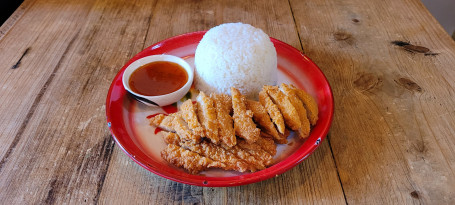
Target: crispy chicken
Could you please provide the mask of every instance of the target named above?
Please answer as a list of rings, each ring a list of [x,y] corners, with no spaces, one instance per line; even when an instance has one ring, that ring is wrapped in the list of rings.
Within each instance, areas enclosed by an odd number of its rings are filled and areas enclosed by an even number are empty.
[[[253,112],[253,118],[256,123],[262,128],[263,128],[263,131],[271,135],[277,142],[278,143],[282,144],[286,144],[287,143],[286,136],[280,135],[271,120],[265,108],[259,102],[251,100],[247,100],[247,108]]]
[[[310,123],[307,116],[307,113],[302,101],[299,98],[296,92],[296,91],[286,84],[282,83],[280,86],[281,89],[284,93],[289,99],[291,103],[296,109],[299,118],[301,122],[301,126],[297,131],[301,139],[309,136],[310,130]]]
[[[232,110],[232,102],[231,97],[225,94],[213,94],[212,92],[211,97],[214,100],[216,109],[218,125],[218,132],[221,142],[229,147],[233,146],[237,143],[233,125],[233,120],[230,114]]]
[[[293,130],[297,130],[301,128],[301,123],[297,112],[295,108],[290,101],[288,97],[279,90],[278,87],[274,86],[264,86],[263,88],[271,98],[273,102],[277,105],[284,118],[285,124]]]
[[[240,137],[244,139],[249,143],[254,143],[260,136],[260,129],[258,129],[253,121],[252,116],[253,118],[253,113],[251,110],[247,110],[246,105],[246,97],[241,94],[236,88],[231,88],[232,102],[233,109],[234,129],[236,134]]]
[[[174,116],[172,115],[159,114],[151,118],[150,119],[150,125],[155,126],[167,131],[174,132],[175,132],[175,130],[172,123],[174,119]]]
[[[205,130],[205,136],[210,139],[213,143],[218,144],[219,144],[218,127],[217,116],[216,111],[213,100],[207,96],[206,96],[204,92],[200,92],[197,98],[196,97],[197,105],[197,113],[198,117],[202,124]]]
[[[183,119],[178,113],[174,113],[174,118],[172,124],[173,127],[176,133],[184,139],[187,140],[191,140],[195,142],[200,142],[201,140],[201,136],[193,134],[186,123]]]
[[[231,88],[231,96],[224,94],[211,94],[209,98],[201,91],[194,104],[191,100],[184,101],[178,112],[169,115],[159,114],[150,119],[150,125],[161,128],[164,140],[168,145],[161,153],[163,159],[176,166],[184,168],[190,173],[194,174],[211,167],[242,172],[262,170],[274,164],[273,159],[277,152],[277,143],[286,143],[291,130],[297,132],[302,139],[309,136],[311,125],[315,125],[318,118],[318,108],[315,100],[308,94],[292,85],[281,84],[279,88],[275,86],[264,86],[259,95],[259,102],[246,99],[237,89]]]
[[[204,157],[194,152],[187,150],[183,149],[183,148],[173,144],[169,144],[161,153],[162,158],[178,167],[182,167],[192,174],[196,174],[202,171],[212,167],[219,168],[226,168],[226,165],[220,162],[214,161],[206,157]]]
[[[196,107],[193,103],[191,99],[187,99],[180,107],[180,111],[181,115],[185,121],[188,125],[188,126],[192,131],[195,135],[204,136],[204,130],[202,126],[199,122],[197,116]]]
[[[280,111],[277,105],[273,103],[272,99],[269,96],[265,90],[261,90],[259,94],[259,99],[260,103],[264,106],[268,113],[271,119],[276,126],[279,133],[284,134],[285,130],[285,125],[284,121],[283,116]]]
[[[314,98],[303,90],[297,88],[293,85],[291,83],[290,87],[295,90],[297,94],[300,99],[304,104],[304,105],[307,110],[308,118],[312,126],[313,124],[313,127],[316,123],[318,119],[318,106]]]

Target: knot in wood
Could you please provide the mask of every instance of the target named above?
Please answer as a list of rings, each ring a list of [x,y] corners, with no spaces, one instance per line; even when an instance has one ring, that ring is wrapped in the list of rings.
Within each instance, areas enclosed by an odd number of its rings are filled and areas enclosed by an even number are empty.
[[[411,91],[422,92],[422,89],[418,84],[411,80],[407,78],[400,78],[394,82],[396,82],[398,84]]]
[[[340,31],[338,31],[334,33],[334,36],[335,40],[340,41],[346,40],[352,37],[352,35],[346,32]]]
[[[411,197],[418,199],[420,198],[420,197],[417,191],[414,191],[410,193]]]
[[[380,78],[370,73],[362,73],[353,83],[356,89],[363,91],[367,91],[373,89],[381,80]]]

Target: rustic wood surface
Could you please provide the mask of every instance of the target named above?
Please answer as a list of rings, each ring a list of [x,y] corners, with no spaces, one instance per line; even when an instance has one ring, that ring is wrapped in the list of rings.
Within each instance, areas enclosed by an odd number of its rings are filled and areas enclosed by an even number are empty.
[[[449,204],[455,203],[455,94],[455,43],[418,0],[363,1],[359,0],[333,1],[325,0],[307,1],[291,0],[232,1],[62,0],[26,0],[0,28],[0,124],[0,201],[5,204],[95,204],[192,204],[196,203],[211,204]],[[331,84],[335,100],[334,120],[328,137],[313,154],[299,165],[282,175],[255,184],[225,188],[205,188],[177,183],[152,174],[135,163],[116,145],[106,126],[105,111],[105,98],[112,79],[129,58],[155,42],[183,33],[208,29],[221,23],[241,21],[261,28],[268,34],[305,52],[323,71]]]

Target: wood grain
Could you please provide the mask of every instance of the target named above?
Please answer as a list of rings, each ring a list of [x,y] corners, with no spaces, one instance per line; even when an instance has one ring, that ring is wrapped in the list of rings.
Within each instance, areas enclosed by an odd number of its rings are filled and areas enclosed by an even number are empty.
[[[1,198],[4,203],[78,203],[97,203],[114,147],[114,143],[106,127],[104,104],[106,93],[113,78],[124,63],[142,47],[146,30],[140,30],[147,26],[147,22],[130,13],[138,12],[148,12],[148,2],[100,1],[62,1],[56,2],[45,1],[36,3],[22,17],[1,41],[1,50],[17,51],[0,56],[4,59],[2,81],[7,89],[2,89],[1,111],[7,115],[2,115],[2,154],[0,182]],[[25,48],[31,48],[22,59],[21,65],[14,69],[11,68]],[[21,48],[16,48],[17,44],[10,42],[22,42]]]
[[[316,62],[328,77],[334,92],[336,112],[330,138],[336,162],[348,203],[373,204],[452,204],[455,200],[455,159],[454,104],[455,72],[453,68],[455,61],[455,44],[419,1],[349,1],[291,1],[301,40],[306,54]],[[425,48],[436,54],[429,55],[413,50],[394,45],[392,41],[402,41]],[[319,16],[316,22],[313,16]]]
[[[26,0],[0,30],[0,126],[0,200],[6,204],[131,204],[346,204],[453,204],[455,200],[455,109],[455,69],[455,43],[418,0],[410,0],[282,1],[267,0],[253,1],[104,0]],[[205,188],[181,184],[165,179],[147,171],[128,158],[114,142],[106,126],[105,113],[105,97],[112,80],[122,66],[138,52],[158,41],[180,34],[207,29],[225,22],[244,22],[260,28],[271,36],[304,51],[326,74],[334,93],[336,111],[329,136],[313,154],[299,165],[279,176],[254,184],[225,188]]]

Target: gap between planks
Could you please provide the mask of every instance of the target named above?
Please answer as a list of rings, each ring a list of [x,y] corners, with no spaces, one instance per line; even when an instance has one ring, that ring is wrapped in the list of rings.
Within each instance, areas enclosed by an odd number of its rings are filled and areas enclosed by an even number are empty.
[[[288,0],[288,3],[291,14],[293,19],[294,25],[295,30],[297,33],[298,38],[301,50],[302,50],[302,53],[304,53],[304,49],[302,43],[301,36],[300,38],[300,33],[298,29],[297,23],[294,15],[294,12],[291,5],[290,0]],[[338,174],[338,171],[337,172]]]
[[[345,203],[348,204],[345,192],[340,176],[338,169],[337,163],[333,153],[331,144],[330,139],[330,135],[327,135],[326,138],[328,142],[328,147],[329,145],[331,155],[335,166],[335,169],[337,173],[338,180],[340,184],[342,190],[343,196],[345,200]]]

